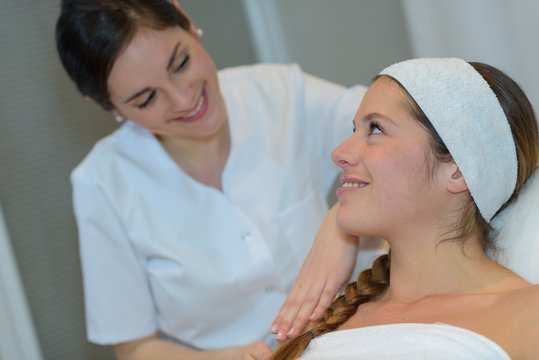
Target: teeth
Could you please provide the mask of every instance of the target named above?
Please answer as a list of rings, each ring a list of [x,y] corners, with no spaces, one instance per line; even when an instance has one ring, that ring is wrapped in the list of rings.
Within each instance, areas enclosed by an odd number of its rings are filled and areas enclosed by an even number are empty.
[[[190,113],[182,117],[187,118],[191,117],[195,115],[199,112],[203,105],[204,101],[204,96],[203,94],[200,98],[198,103],[195,109]]]
[[[359,183],[346,182],[342,184],[342,187],[354,187],[359,188],[367,186],[367,185],[368,184],[364,183],[359,184]]]

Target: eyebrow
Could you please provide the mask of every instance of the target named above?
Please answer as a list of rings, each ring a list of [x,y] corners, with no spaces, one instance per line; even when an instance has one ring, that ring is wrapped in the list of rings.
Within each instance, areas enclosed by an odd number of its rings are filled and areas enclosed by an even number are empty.
[[[393,125],[395,124],[393,120],[392,120],[386,116],[379,113],[368,113],[363,119],[363,121],[368,122],[369,122],[377,118],[387,121],[393,124]]]
[[[167,67],[167,71],[170,70],[171,67],[177,54],[180,43],[178,42],[174,48],[170,57],[169,60]]]
[[[180,45],[179,41],[175,46],[172,52],[167,65],[166,70],[169,71],[177,55],[178,50]],[[150,89],[151,88],[147,87],[139,91],[128,98],[124,101],[124,104],[126,104],[138,97],[144,93],[150,90]]]
[[[147,87],[142,90],[129,97],[129,98],[124,101],[124,104],[126,104],[138,97],[144,93],[150,90],[150,89],[151,88]]]

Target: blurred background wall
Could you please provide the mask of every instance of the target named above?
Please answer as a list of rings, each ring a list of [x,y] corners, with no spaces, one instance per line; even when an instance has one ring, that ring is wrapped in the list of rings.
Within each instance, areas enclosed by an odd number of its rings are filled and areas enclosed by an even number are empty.
[[[64,73],[57,58],[53,36],[55,22],[59,12],[59,0],[0,0],[0,191],[0,240],[0,359],[100,360],[114,359],[110,348],[89,344],[85,337],[84,313],[76,228],[72,212],[69,173],[90,149],[94,142],[117,128],[113,117],[82,98]],[[219,68],[262,61],[298,63],[308,72],[345,85],[366,84],[382,68],[394,62],[417,56],[456,56],[490,63],[504,69],[525,87],[535,105],[539,104],[538,74],[539,47],[535,46],[539,26],[535,20],[539,4],[533,0],[329,0],[180,0],[181,5],[198,27],[204,28],[203,42]]]

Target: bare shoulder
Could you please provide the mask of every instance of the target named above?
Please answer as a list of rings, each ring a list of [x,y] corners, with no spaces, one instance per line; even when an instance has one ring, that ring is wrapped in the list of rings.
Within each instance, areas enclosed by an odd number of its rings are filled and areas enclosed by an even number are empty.
[[[519,287],[507,292],[507,301],[511,302],[525,304],[523,303],[528,303],[529,306],[526,308],[533,309],[539,309],[539,292],[539,285],[535,284],[529,284],[529,283],[524,286]],[[529,303],[531,300],[535,300],[535,304]]]
[[[523,286],[518,287],[512,290],[507,291],[501,299],[503,303],[501,307],[503,309],[507,312],[513,314],[518,318],[520,318],[519,314],[526,318],[535,314],[539,316],[539,285],[531,284],[528,283]]]
[[[504,306],[500,306],[500,319],[504,319],[504,327],[507,332],[507,336],[511,338],[512,347],[517,353],[510,354],[513,359],[539,359],[539,319],[539,285],[529,285],[508,292],[503,305]]]

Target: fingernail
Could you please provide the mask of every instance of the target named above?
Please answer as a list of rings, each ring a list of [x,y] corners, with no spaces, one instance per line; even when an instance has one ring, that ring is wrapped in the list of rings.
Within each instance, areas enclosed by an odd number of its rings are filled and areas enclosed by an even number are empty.
[[[276,336],[277,340],[282,340],[283,336],[283,332],[281,331],[279,331]]]
[[[275,324],[271,326],[270,331],[270,332],[275,334],[276,330],[277,332],[278,326]]]
[[[287,334],[287,336],[292,336],[292,334],[296,331],[295,327],[292,327]]]

